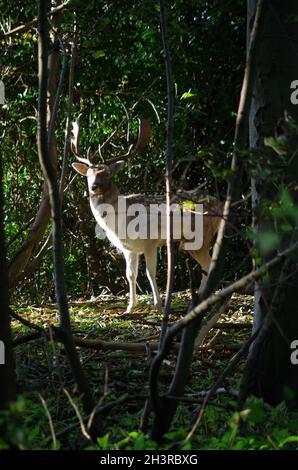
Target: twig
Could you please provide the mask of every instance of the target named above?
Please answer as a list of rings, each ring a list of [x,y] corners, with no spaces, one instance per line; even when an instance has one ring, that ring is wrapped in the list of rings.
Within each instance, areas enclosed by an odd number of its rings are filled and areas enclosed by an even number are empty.
[[[91,440],[91,438],[86,429],[85,424],[84,426],[84,421],[82,417],[78,407],[73,400],[69,393],[66,389],[63,389],[63,390],[67,397],[70,403],[74,409],[77,417],[78,418],[82,433],[88,440]]]
[[[51,237],[51,233],[50,233],[47,238],[43,245],[38,253],[27,267],[26,270],[20,272],[15,278],[15,282],[18,283],[22,281],[24,279],[30,277],[31,274],[35,271],[42,261],[44,257],[47,252],[51,247],[52,241]]]
[[[24,335],[20,337],[13,340],[12,344],[13,348],[19,346],[23,344],[25,344],[34,340],[39,339],[42,337],[42,333],[40,332],[37,332],[26,335]]]
[[[16,313],[10,308],[9,311],[10,316],[24,325],[39,332],[39,333],[46,334],[46,330],[43,328],[25,319]]]
[[[54,427],[51,415],[48,408],[47,404],[43,397],[39,394],[39,398],[44,408],[47,415],[50,429],[53,442],[53,445],[54,451],[57,447],[57,441]]]
[[[105,147],[112,141],[113,137],[117,136],[119,132],[127,118],[126,115],[120,122],[117,126],[116,128],[100,146],[100,151],[102,152]],[[143,92],[139,98],[137,99],[128,112],[133,112],[138,104],[143,100],[144,100],[146,95],[148,92],[155,84],[159,79],[159,77],[156,77],[148,86]]]
[[[197,397],[199,398],[186,397],[182,397],[170,395],[166,395],[164,398],[168,399],[166,400],[171,400],[177,402],[183,403],[196,404],[201,403],[203,402],[203,398]],[[211,405],[222,409],[230,410],[234,409],[229,405],[225,405],[216,403],[211,403]]]
[[[109,411],[116,406],[121,404],[130,398],[131,399],[133,400],[138,399],[142,399],[144,398],[140,395],[126,395],[118,399],[106,404],[99,408],[95,410],[95,416],[99,415],[108,411]],[[75,423],[70,425],[66,428],[57,433],[56,436],[59,439],[67,434],[73,430],[76,429],[79,423]],[[90,416],[88,416],[83,419],[83,423],[85,423],[89,420]]]
[[[0,36],[0,40],[1,40],[7,37],[11,37],[13,35],[17,34],[22,33],[26,31],[37,24],[38,19],[37,17],[23,25],[21,25],[5,33]],[[63,9],[70,4],[72,0],[67,0],[66,2],[56,7],[51,9],[51,11],[47,13],[47,16],[51,16],[55,14]]]
[[[6,248],[8,249],[20,236],[26,229],[30,226],[34,219],[34,217],[33,217],[19,230],[18,231],[6,244]]]
[[[87,429],[89,430],[91,428],[92,424],[95,414],[96,410],[100,407],[107,396],[109,392],[108,387],[109,376],[109,372],[107,363],[104,363],[105,370],[104,379],[103,395],[102,396],[95,407],[94,406],[94,410],[91,413],[87,423]]]

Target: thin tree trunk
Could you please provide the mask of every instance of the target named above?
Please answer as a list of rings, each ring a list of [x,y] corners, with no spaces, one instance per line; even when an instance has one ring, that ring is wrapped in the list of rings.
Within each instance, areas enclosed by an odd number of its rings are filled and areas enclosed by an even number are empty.
[[[47,119],[47,86],[48,74],[47,65],[49,36],[48,36],[47,5],[47,1],[39,0],[38,5],[38,30],[39,34],[38,49],[39,85],[38,116],[38,151],[40,163],[46,181],[48,186],[51,209],[52,222],[53,252],[55,284],[55,289],[60,318],[60,326],[57,333],[64,345],[74,378],[78,386],[79,391],[82,396],[83,405],[86,413],[91,413],[95,405],[92,393],[89,387],[81,366],[80,361],[75,346],[71,329],[64,273],[64,266],[62,236],[61,211],[61,203],[58,184],[55,169],[49,153],[48,142]]]
[[[171,57],[168,38],[167,25],[165,14],[164,1],[160,0],[160,23],[162,38],[165,60],[168,105],[167,122],[167,139],[166,162],[166,199],[167,211],[166,215],[167,235],[167,278],[166,295],[160,341],[161,344],[166,331],[170,310],[173,287],[174,270],[173,249],[173,221],[170,209],[172,201],[172,184],[173,162],[173,146],[174,124],[174,94],[172,74],[172,70]]]

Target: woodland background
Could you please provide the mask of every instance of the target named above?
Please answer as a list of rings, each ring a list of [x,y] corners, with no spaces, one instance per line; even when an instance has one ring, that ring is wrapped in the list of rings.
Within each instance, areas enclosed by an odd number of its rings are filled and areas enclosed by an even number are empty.
[[[180,354],[177,361],[177,344],[169,351],[165,343],[154,359],[162,318],[147,307],[150,290],[142,264],[137,284],[143,300],[141,311],[124,317],[127,290],[124,259],[108,242],[95,239],[95,227],[83,178],[74,177],[69,141],[65,137],[65,128],[81,113],[81,151],[94,150],[116,130],[111,144],[105,147],[105,158],[123,154],[137,137],[139,116],[152,118],[152,138],[144,153],[130,158],[116,180],[123,193],[161,194],[165,191],[167,109],[168,103],[163,45],[160,28],[160,3],[155,1],[80,1],[52,2],[48,67],[48,119],[52,114],[56,96],[60,97],[54,134],[48,154],[64,189],[62,221],[66,287],[70,308],[59,306],[60,324],[57,317],[49,203],[37,145],[39,135],[41,65],[38,61],[37,2],[39,6],[39,34],[42,21],[41,9],[47,2],[6,1],[0,1],[1,78],[5,84],[6,104],[0,108],[4,238],[2,242],[1,297],[3,339],[12,338],[7,369],[2,375],[12,381],[0,394],[0,448],[35,449],[71,448],[118,449],[297,449],[297,370],[289,363],[290,342],[298,337],[295,295],[297,275],[297,198],[297,110],[289,103],[291,81],[298,79],[298,58],[294,49],[298,11],[295,2],[225,0],[165,2],[174,94],[173,191],[199,187],[225,202],[227,190],[234,203],[218,280],[212,279],[214,288],[224,288],[270,260],[279,263],[278,254],[289,248],[284,264],[262,270],[264,281],[254,293],[253,282],[244,282],[239,293],[222,299],[223,316],[194,357],[192,348],[199,321],[179,332]],[[184,256],[175,251],[173,296],[170,335],[192,305],[197,307],[209,294],[208,288],[201,296],[191,295],[189,275]],[[251,339],[254,304],[261,332],[252,359],[244,361]],[[167,276],[166,249],[159,253],[158,285],[165,290]],[[253,30],[256,7],[261,9],[254,46],[247,43],[247,33]],[[96,405],[96,417],[89,428],[85,423]],[[241,113],[238,107],[241,90],[246,104]],[[248,91],[242,92],[243,77],[248,78]],[[164,395],[157,395],[157,383]]]

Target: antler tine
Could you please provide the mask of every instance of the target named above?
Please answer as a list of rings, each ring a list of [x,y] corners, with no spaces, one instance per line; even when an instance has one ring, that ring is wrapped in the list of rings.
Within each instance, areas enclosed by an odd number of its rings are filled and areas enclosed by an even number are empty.
[[[112,159],[105,160],[104,164],[108,165],[115,162],[124,160],[128,160],[128,159],[133,152],[133,144],[131,144],[129,148],[127,153],[124,155],[116,157],[110,158]]]
[[[79,152],[78,150],[78,146],[80,133],[80,121],[81,113],[80,113],[77,118],[73,123],[72,121],[72,132],[71,145],[71,149],[77,160],[90,166],[92,165],[92,163],[89,158],[83,158]]]
[[[148,144],[150,140],[151,134],[151,119],[149,118],[139,117],[139,133],[137,142],[135,146],[130,145],[128,152],[124,155],[116,157],[110,159],[105,161],[105,164],[110,164],[122,160],[127,160],[132,155],[138,153],[142,153],[145,148]]]
[[[140,117],[139,120],[139,133],[137,143],[134,150],[134,153],[142,153],[149,143],[151,136],[151,120],[150,118]]]
[[[94,160],[94,158],[96,154],[96,152],[92,153],[91,145],[90,147],[89,145],[87,152],[87,160],[90,162],[91,166]]]
[[[99,144],[98,147],[98,153],[103,163],[104,163],[103,149],[103,147],[104,149],[103,144]]]

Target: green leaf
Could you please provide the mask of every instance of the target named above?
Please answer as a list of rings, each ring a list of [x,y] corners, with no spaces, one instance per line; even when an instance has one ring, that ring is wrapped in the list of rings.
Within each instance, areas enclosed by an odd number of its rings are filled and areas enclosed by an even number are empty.
[[[182,94],[181,99],[182,100],[189,99],[197,95],[198,94],[191,92],[189,89],[189,91]]]
[[[92,55],[94,59],[98,59],[104,57],[105,57],[106,54],[105,53],[103,50],[96,50],[98,51],[94,51],[93,50]]]

